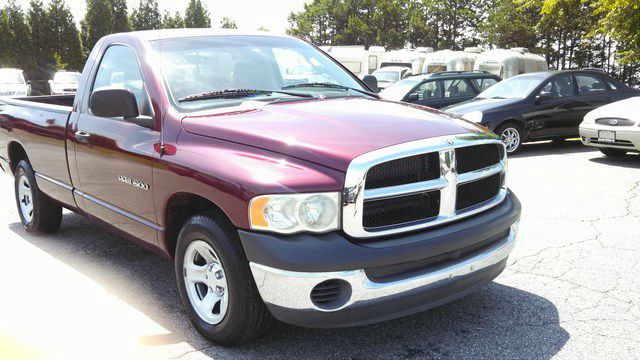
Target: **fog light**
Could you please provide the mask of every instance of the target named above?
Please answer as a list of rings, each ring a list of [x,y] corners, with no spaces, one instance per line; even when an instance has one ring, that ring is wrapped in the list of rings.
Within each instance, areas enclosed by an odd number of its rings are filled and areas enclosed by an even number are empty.
[[[319,308],[323,310],[337,310],[346,304],[351,299],[352,290],[349,283],[340,279],[330,279],[332,280],[327,280],[320,283],[313,288],[310,295],[312,303]]]

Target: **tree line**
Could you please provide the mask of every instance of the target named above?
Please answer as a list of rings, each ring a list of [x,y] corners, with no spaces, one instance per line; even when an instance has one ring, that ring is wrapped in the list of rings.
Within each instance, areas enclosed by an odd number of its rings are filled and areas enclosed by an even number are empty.
[[[65,0],[49,0],[46,6],[42,0],[32,0],[25,11],[13,0],[9,0],[8,4],[0,10],[0,67],[13,67],[23,69],[28,79],[36,81],[49,79],[56,70],[72,70],[81,71],[89,53],[97,41],[102,37],[113,33],[137,30],[149,30],[165,28],[207,28],[212,26],[209,11],[201,0],[190,0],[183,13],[178,11],[172,14],[167,11],[161,13],[156,0],[140,0],[137,6],[129,11],[126,0],[87,0],[85,17],[80,21],[79,29]],[[223,28],[236,28],[236,23],[231,19],[224,17],[219,26]]]
[[[289,17],[289,33],[319,45],[381,45],[389,49],[424,46],[439,49],[463,49],[469,46],[479,46],[487,48],[525,47],[546,57],[551,67],[557,69],[580,68],[600,68],[622,80],[632,84],[640,84],[640,2],[636,0],[313,0],[305,5],[303,11],[291,13]]]

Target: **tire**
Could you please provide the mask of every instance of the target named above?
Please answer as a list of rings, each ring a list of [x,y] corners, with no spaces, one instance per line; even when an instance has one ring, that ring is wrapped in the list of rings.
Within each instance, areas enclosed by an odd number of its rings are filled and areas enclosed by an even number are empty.
[[[49,198],[40,191],[37,185],[35,174],[29,163],[23,160],[19,162],[16,168],[14,180],[14,186],[16,203],[23,227],[29,232],[33,233],[50,234],[57,232],[61,226],[62,218],[62,206]]]
[[[515,124],[511,123],[507,123],[502,125],[497,129],[496,133],[501,139],[505,145],[508,155],[513,155],[517,153],[521,150],[522,146],[523,139],[523,133],[521,127]]]
[[[175,265],[176,278],[180,294],[190,320],[201,335],[211,341],[223,346],[232,346],[248,342],[262,335],[269,327],[274,320],[259,294],[235,229],[218,220],[215,213],[205,213],[191,218],[182,228],[179,234],[176,248]],[[216,300],[207,301],[207,295]],[[200,270],[187,270],[188,265],[193,269],[197,268]]]
[[[602,153],[608,157],[622,157],[626,155],[627,151],[619,149],[607,148],[599,148],[599,149]]]

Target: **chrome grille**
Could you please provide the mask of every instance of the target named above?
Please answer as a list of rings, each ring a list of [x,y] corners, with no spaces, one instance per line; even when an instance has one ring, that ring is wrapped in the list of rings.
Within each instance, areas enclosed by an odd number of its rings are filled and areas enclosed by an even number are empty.
[[[347,172],[343,197],[343,229],[348,235],[358,238],[381,236],[439,225],[481,212],[501,202],[507,194],[504,182],[506,166],[506,154],[503,144],[493,135],[482,133],[477,134],[442,137],[411,142],[385,148],[362,155],[352,161]],[[370,186],[369,177],[374,178]],[[394,169],[398,176],[393,178]]]
[[[615,126],[634,126],[635,124],[634,122],[628,119],[618,118],[603,118],[599,119],[596,119],[595,123],[600,125]]]

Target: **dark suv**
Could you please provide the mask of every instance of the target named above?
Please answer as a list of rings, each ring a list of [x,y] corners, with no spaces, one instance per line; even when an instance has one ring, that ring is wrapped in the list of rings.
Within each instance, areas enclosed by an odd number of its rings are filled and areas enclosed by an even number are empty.
[[[397,82],[380,92],[382,98],[390,100],[407,102],[430,107],[438,109],[443,107],[452,105],[475,98],[478,94],[502,80],[499,76],[483,71],[447,71],[428,74],[424,74],[413,76]]]
[[[560,140],[579,136],[579,126],[586,114],[594,109],[613,102],[640,95],[640,91],[631,88],[600,71],[588,70],[567,70],[524,74],[510,78],[483,92],[471,101],[444,109],[447,112],[477,123],[493,131],[501,137],[510,155],[519,151],[523,142],[542,140]]]

